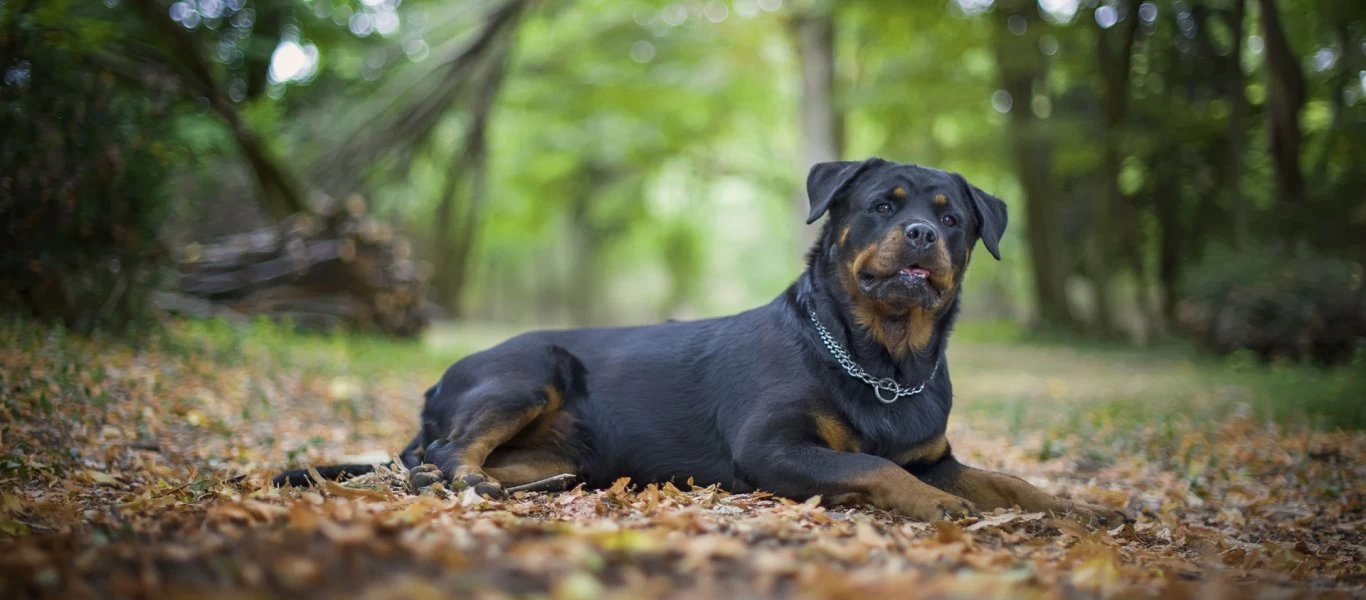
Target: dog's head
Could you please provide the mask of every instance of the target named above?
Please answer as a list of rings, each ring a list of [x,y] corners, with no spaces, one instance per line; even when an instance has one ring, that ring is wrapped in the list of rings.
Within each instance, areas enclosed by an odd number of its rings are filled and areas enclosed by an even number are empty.
[[[872,333],[895,357],[925,348],[935,323],[955,298],[977,240],[999,261],[999,243],[1008,219],[1005,203],[970,184],[960,175],[929,168],[872,158],[864,161],[827,162],[815,165],[808,176],[807,189],[811,205],[808,224],[829,212],[831,217],[812,256],[812,261],[823,260],[834,267],[833,274],[851,298],[853,318]]]

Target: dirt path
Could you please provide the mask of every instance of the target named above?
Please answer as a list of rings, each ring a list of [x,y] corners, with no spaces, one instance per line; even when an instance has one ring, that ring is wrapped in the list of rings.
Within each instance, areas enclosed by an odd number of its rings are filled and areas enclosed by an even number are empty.
[[[1212,379],[1180,361],[1042,347],[964,343],[952,350],[959,399],[949,436],[965,462],[1015,473],[1053,493],[1124,508],[1139,519],[1131,526],[1096,532],[1044,515],[1006,512],[928,525],[861,508],[832,509],[756,495],[650,486],[520,496],[496,503],[453,492],[411,496],[394,485],[402,477],[392,472],[318,490],[271,490],[263,478],[289,459],[321,463],[377,449],[398,449],[413,429],[420,392],[438,372],[447,348],[361,348],[267,336],[205,338],[195,331],[141,352],[12,326],[0,335],[0,597],[271,595],[381,598],[543,596],[558,598],[669,597],[1093,597],[1142,595],[1228,597],[1362,596],[1366,580],[1365,435],[1270,424],[1251,417],[1238,383]],[[481,342],[466,331],[460,343]]]

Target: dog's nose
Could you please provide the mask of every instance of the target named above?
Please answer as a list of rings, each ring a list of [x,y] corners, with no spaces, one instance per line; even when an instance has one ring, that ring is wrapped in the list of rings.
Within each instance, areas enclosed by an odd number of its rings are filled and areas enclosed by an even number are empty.
[[[908,243],[913,249],[927,249],[935,243],[937,239],[937,235],[933,227],[927,223],[922,221],[916,221],[905,226],[904,233]]]

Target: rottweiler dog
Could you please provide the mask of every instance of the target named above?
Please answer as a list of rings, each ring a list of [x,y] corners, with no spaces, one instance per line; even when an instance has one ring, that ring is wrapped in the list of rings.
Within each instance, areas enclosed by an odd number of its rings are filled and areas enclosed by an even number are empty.
[[[963,278],[978,240],[996,260],[1007,221],[1007,205],[952,172],[873,158],[816,164],[808,175],[809,223],[830,214],[798,280],[769,304],[724,318],[643,326],[542,331],[524,334],[456,362],[426,394],[421,430],[400,456],[415,489],[440,480],[497,497],[506,489],[566,472],[597,488],[626,475],[635,482],[692,481],[738,492],[764,490],[799,500],[819,495],[829,504],[869,504],[927,522],[1002,507],[1071,515],[1096,524],[1123,522],[1123,513],[1055,498],[1016,477],[965,466],[954,457],[945,434],[953,393],[945,346],[959,308]],[[326,478],[369,471],[361,464],[320,468]],[[276,484],[308,484],[308,473],[294,470],[276,478]]]

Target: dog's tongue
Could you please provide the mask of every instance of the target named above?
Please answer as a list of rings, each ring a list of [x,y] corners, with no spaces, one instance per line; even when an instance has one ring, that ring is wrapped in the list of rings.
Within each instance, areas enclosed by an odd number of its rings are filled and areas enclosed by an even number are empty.
[[[901,270],[902,274],[913,277],[928,278],[931,274],[929,270],[918,267],[908,267]]]

